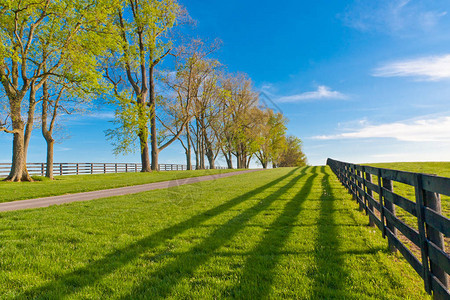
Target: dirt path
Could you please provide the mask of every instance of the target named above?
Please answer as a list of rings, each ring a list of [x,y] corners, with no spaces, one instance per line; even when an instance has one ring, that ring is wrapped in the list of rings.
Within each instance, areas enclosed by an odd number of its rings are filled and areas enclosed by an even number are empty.
[[[125,187],[110,189],[87,192],[39,198],[0,203],[0,211],[10,211],[44,207],[79,201],[85,201],[108,197],[125,195],[138,193],[152,190],[169,188],[171,187],[218,179],[256,171],[261,171],[257,169],[255,170],[246,170],[228,173],[211,175],[159,182]]]

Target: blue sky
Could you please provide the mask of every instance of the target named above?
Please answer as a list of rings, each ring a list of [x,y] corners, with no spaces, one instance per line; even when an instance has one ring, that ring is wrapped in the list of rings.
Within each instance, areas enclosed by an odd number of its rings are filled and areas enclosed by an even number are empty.
[[[289,133],[301,138],[310,163],[314,165],[325,164],[327,157],[358,163],[390,161],[449,161],[450,156],[450,7],[447,0],[423,1],[418,0],[302,1],[222,1],[187,0],[181,1],[197,24],[194,35],[211,40],[218,38],[224,42],[221,48],[215,55],[232,72],[240,71],[249,74],[258,90],[265,93],[289,119]],[[111,146],[104,136],[104,130],[112,126],[110,109],[105,107],[90,115],[75,117],[66,122],[60,136],[65,137],[55,148],[55,161],[78,162],[87,161],[139,161],[139,154],[114,157]],[[45,146],[38,128],[31,142],[28,161],[45,161]],[[161,152],[160,163],[184,163],[184,155],[180,146],[175,145]],[[3,133],[0,137],[0,161],[9,162],[11,155],[10,137]]]

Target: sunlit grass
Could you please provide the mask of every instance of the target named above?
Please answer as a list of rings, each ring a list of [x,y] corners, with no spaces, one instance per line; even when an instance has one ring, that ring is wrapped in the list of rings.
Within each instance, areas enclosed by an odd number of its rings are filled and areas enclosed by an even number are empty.
[[[180,179],[199,176],[225,173],[238,170],[227,170],[204,170],[182,171],[169,171],[145,173],[128,173],[106,174],[80,175],[58,176],[52,181],[44,177],[34,176],[35,182],[8,182],[0,181],[0,202],[4,202],[27,199],[90,191],[142,184]]]
[[[367,226],[367,217],[358,211],[356,205],[328,167],[310,167],[299,169],[278,169],[240,175],[223,179],[130,195],[23,211],[0,213],[0,299],[38,298],[45,299],[75,298],[80,299],[153,299],[158,298],[181,299],[213,299],[217,298],[274,299],[288,298],[305,299],[426,299],[422,280],[406,262],[397,255],[390,255],[379,231]]]

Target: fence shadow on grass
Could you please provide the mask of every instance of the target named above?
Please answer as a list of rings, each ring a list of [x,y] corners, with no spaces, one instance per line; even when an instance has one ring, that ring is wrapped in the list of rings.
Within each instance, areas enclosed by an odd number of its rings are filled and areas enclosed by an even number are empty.
[[[313,274],[313,292],[312,299],[345,298],[349,296],[345,294],[345,281],[348,275],[343,268],[343,263],[342,252],[338,250],[340,245],[339,232],[340,225],[336,224],[335,198],[330,184],[329,174],[325,171],[326,167],[324,166],[320,168],[323,176],[321,183],[322,189],[322,194],[320,198],[320,214],[318,220],[318,234],[314,253],[315,259],[315,263],[317,268]]]
[[[306,168],[303,168],[301,173],[293,178],[287,183],[254,205],[246,209],[223,224],[197,245],[187,252],[177,256],[175,260],[154,272],[147,275],[148,278],[143,279],[130,293],[120,298],[123,299],[146,298],[164,298],[168,296],[176,285],[183,279],[192,275],[194,271],[209,260],[221,246],[231,239],[240,231],[241,231],[248,221],[266,209],[275,201],[285,194],[288,190],[296,186],[299,180],[306,175]]]
[[[274,186],[293,175],[299,169],[293,169],[289,173],[266,184],[197,215],[179,223],[162,230],[154,233],[124,248],[115,251],[98,260],[90,263],[85,266],[63,275],[59,277],[55,280],[41,286],[30,289],[17,296],[17,299],[30,298],[61,298],[75,293],[85,287],[93,285],[101,279],[127,264],[147,251],[160,245],[164,242],[173,238],[189,229],[193,228],[210,219],[221,214]],[[136,290],[142,290],[137,287]],[[305,170],[303,168],[303,175]]]
[[[273,221],[261,242],[251,251],[243,269],[243,273],[239,281],[239,285],[234,287],[230,292],[230,296],[238,298],[245,298],[250,296],[254,299],[262,299],[267,297],[271,290],[275,274],[274,273],[276,267],[283,252],[282,250],[293,229],[298,216],[302,210],[302,205],[310,194],[314,183],[314,180],[317,176],[317,167],[315,166],[303,186],[298,185],[299,190],[292,199],[288,201],[280,215]]]

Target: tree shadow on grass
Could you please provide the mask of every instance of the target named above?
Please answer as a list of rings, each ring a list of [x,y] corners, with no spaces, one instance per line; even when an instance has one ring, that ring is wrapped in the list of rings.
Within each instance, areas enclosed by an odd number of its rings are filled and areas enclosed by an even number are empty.
[[[339,226],[336,222],[336,217],[334,207],[336,201],[330,184],[329,175],[325,170],[326,167],[322,166],[321,173],[324,175],[322,179],[322,191],[320,207],[321,207],[318,222],[318,230],[314,255],[317,269],[313,270],[313,292],[312,299],[321,299],[344,298],[348,297],[345,292],[345,281],[348,276],[347,272],[343,269],[344,262],[342,256],[342,252],[338,250],[340,245],[339,232]]]
[[[93,285],[104,277],[120,268],[147,251],[160,245],[164,242],[171,239],[180,234],[203,223],[208,220],[223,213],[272,187],[293,175],[299,169],[294,169],[288,173],[262,186],[230,200],[222,204],[190,218],[189,219],[152,234],[124,248],[115,251],[98,260],[90,263],[69,273],[63,275],[55,280],[43,285],[39,287],[32,288],[18,295],[17,299],[25,299],[41,297],[61,298],[76,293],[85,287]]]
[[[144,279],[128,294],[120,298],[125,299],[164,298],[168,296],[176,285],[184,278],[190,277],[198,267],[205,263],[214,255],[217,250],[244,228],[246,223],[254,217],[266,209],[275,201],[296,185],[300,179],[306,175],[306,168],[304,168],[301,173],[293,178],[287,183],[254,205],[246,209],[223,224],[197,245],[187,252],[179,255],[176,259],[154,272],[148,275],[148,278]]]
[[[317,176],[317,167],[314,167],[312,171],[303,185],[298,192],[285,206],[281,214],[273,221],[261,242],[251,251],[243,269],[243,273],[237,286],[236,286],[229,292],[229,296],[236,298],[246,298],[250,296],[254,299],[259,299],[266,298],[270,292],[275,274],[274,273],[275,268],[283,252],[282,250],[293,229],[298,216],[302,209],[302,205],[305,201],[310,193],[314,184],[314,180]]]

